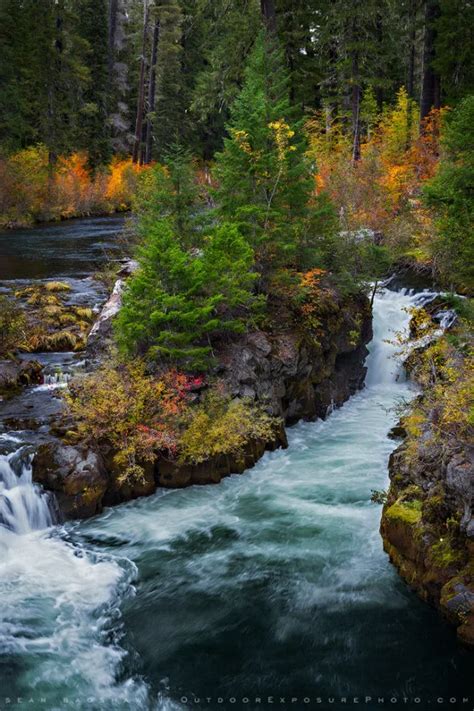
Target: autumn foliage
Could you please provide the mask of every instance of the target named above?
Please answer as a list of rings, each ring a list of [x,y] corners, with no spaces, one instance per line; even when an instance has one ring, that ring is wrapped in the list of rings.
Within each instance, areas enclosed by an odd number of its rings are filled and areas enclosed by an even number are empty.
[[[27,148],[7,157],[0,158],[0,226],[28,225],[37,222],[98,214],[106,214],[130,208],[132,195],[134,191],[138,173],[143,169],[136,165],[129,159],[114,158],[107,168],[92,175],[88,168],[88,159],[86,153],[73,153],[68,156],[60,156],[52,168],[48,162],[48,154],[45,146],[40,145]]]
[[[89,375],[74,380],[66,397],[69,406],[77,424],[77,432],[81,439],[96,447],[104,444],[111,445],[116,453],[114,459],[126,477],[139,478],[143,473],[143,463],[153,461],[159,452],[173,456],[177,453],[180,419],[186,411],[189,391],[195,384],[195,379],[171,370],[159,378],[147,375],[142,361],[136,360],[132,362],[106,365]],[[111,393],[113,393],[113,407],[111,407]]]
[[[386,107],[379,114],[374,108],[373,113],[364,117],[364,136],[361,147],[361,159],[355,162],[351,159],[352,143],[343,121],[325,111],[316,112],[306,123],[310,146],[309,153],[315,165],[315,193],[328,193],[338,210],[342,230],[371,229],[383,235],[395,256],[410,251],[415,258],[422,261],[429,258],[428,240],[431,229],[431,221],[420,200],[422,185],[435,174],[438,165],[440,128],[446,109],[433,110],[425,120],[420,132],[417,106],[402,87],[398,93],[395,105]]]

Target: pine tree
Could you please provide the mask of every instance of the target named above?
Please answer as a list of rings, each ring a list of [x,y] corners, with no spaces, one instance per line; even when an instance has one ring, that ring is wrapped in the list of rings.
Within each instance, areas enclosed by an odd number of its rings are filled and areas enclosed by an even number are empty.
[[[190,102],[189,88],[187,84],[183,69],[183,12],[179,0],[160,0],[156,5],[155,12],[160,24],[160,37],[157,56],[156,73],[156,98],[153,124],[154,150],[154,156],[162,159],[174,144],[188,144],[190,129],[188,109]]]
[[[226,331],[242,331],[257,302],[250,289],[256,276],[252,270],[253,252],[234,226],[222,225],[208,237],[203,251],[197,254],[183,248],[170,220],[156,220],[148,227],[146,240],[139,254],[140,270],[129,282],[116,323],[118,342],[126,352],[144,354],[158,361],[181,362],[184,366],[194,369],[205,369],[210,365],[211,337]]]
[[[453,104],[474,91],[474,55],[472,48],[474,41],[474,6],[470,0],[440,0],[439,16],[435,23],[436,36],[435,43],[435,56],[433,62],[434,69],[440,77],[443,102]]]
[[[254,0],[242,0],[238,3],[230,3],[225,0],[216,0],[210,4],[207,0],[195,0],[193,11],[186,16],[184,30],[186,41],[186,49],[185,58],[187,75],[193,76],[190,112],[196,124],[198,149],[206,160],[211,159],[217,149],[221,149],[230,107],[241,89],[245,64],[258,32],[260,8]]]
[[[205,230],[199,223],[199,195],[191,162],[184,151],[176,149],[167,167],[157,166],[144,172],[141,178],[135,206],[142,245],[138,254],[140,270],[129,282],[122,309],[117,320],[118,341],[125,352],[145,354],[159,361],[178,361],[190,368],[207,368],[213,340],[226,333],[243,330],[261,304],[261,298],[254,295],[253,288],[258,275],[255,270],[253,251],[236,226],[231,224],[214,225]]]
[[[231,111],[231,119],[228,126],[229,137],[224,140],[224,150],[217,155],[218,199],[220,212],[224,218],[237,222],[258,253],[259,260],[263,263],[277,260],[290,261],[296,252],[300,222],[307,214],[307,206],[312,186],[309,166],[304,155],[305,143],[297,137],[297,127],[293,127],[288,92],[288,77],[279,47],[262,33],[257,40],[246,70],[244,86]]]
[[[0,10],[0,70],[1,74],[0,93],[2,108],[0,123],[0,143],[13,151],[40,142],[47,146],[52,165],[60,153],[67,153],[76,146],[79,121],[78,115],[82,94],[88,78],[88,71],[85,65],[85,44],[79,33],[73,3],[69,0],[43,0],[39,2],[32,0],[4,0]]]
[[[474,139],[472,129],[474,122],[474,96],[469,96],[463,100],[448,118],[442,134],[443,154],[438,173],[424,188],[426,201],[436,212],[437,238],[434,245],[435,264],[447,284],[470,292],[474,291],[474,198],[473,194],[474,176]]]
[[[423,122],[433,108],[440,108],[440,77],[435,69],[436,47],[436,21],[439,16],[439,0],[425,0],[424,15],[423,66],[420,106],[420,128],[423,129]]]
[[[204,338],[219,325],[214,311],[219,299],[215,294],[209,297],[202,294],[202,273],[201,262],[182,249],[169,220],[156,221],[149,229],[146,242],[139,255],[140,271],[130,280],[117,321],[117,330],[120,344],[128,351],[147,355],[159,361],[167,358],[184,361],[190,367],[202,367],[210,348]]]
[[[196,182],[195,167],[188,152],[178,146],[167,156],[165,165],[156,165],[142,174],[139,182],[134,201],[134,210],[140,219],[140,231],[145,237],[147,227],[155,221],[165,218],[169,219],[182,244],[190,248],[200,246],[201,235],[200,226],[200,215],[202,208],[200,191]]]

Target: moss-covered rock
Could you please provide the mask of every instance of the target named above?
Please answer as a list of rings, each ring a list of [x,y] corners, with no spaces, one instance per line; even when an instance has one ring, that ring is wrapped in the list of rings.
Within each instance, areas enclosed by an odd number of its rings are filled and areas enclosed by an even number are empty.
[[[447,438],[435,447],[425,448],[422,442],[416,458],[405,440],[392,454],[389,465],[391,482],[387,502],[382,512],[381,531],[385,550],[402,577],[424,600],[434,605],[456,626],[459,639],[464,643],[474,647],[474,527],[472,515],[472,505],[474,501],[474,448],[460,446],[459,442]]]

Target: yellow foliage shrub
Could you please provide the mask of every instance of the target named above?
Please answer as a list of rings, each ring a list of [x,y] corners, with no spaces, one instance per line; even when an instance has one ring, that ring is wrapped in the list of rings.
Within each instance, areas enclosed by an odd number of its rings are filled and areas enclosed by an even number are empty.
[[[246,445],[252,441],[262,440],[270,441],[274,436],[279,423],[277,419],[270,416],[260,407],[247,400],[231,399],[214,391],[205,398],[203,403],[191,412],[188,425],[180,440],[180,457],[181,461],[197,464],[207,460],[213,456],[226,455],[243,456]]]

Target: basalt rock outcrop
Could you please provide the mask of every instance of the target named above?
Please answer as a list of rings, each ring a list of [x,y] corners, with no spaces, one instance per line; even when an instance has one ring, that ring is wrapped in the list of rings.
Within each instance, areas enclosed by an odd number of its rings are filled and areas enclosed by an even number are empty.
[[[33,460],[33,474],[34,480],[46,489],[55,492],[60,511],[65,518],[85,518],[100,512],[102,508],[102,500],[109,484],[109,477],[106,470],[104,461],[100,454],[80,446],[63,445],[56,441],[43,444],[38,447]]]
[[[389,468],[391,482],[388,499],[383,512],[381,527],[385,550],[403,578],[424,600],[434,605],[456,626],[459,639],[474,647],[474,520],[472,510],[474,499],[474,446],[457,450],[441,445],[434,448],[430,443],[415,464],[408,454],[407,446],[403,443],[392,453]],[[429,434],[426,430],[420,437],[428,440]]]
[[[220,354],[221,368],[230,393],[236,397],[248,397],[263,403],[271,414],[282,417],[286,424],[292,424],[301,419],[308,420],[325,417],[330,409],[341,405],[353,394],[363,386],[366,370],[364,363],[368,352],[366,346],[372,336],[370,307],[365,297],[342,301],[335,296],[332,312],[328,316],[317,338],[304,334],[297,328],[279,332],[270,335],[260,331],[252,333],[230,346]]]
[[[33,478],[47,488],[55,491],[64,517],[86,517],[99,512],[103,507],[153,493],[157,487],[176,488],[197,484],[217,483],[225,476],[242,472],[256,463],[265,451],[287,446],[284,423],[291,424],[301,419],[324,418],[332,408],[339,406],[363,386],[366,370],[364,363],[368,351],[366,347],[372,336],[371,311],[368,299],[362,295],[345,300],[335,293],[315,336],[293,322],[288,328],[268,333],[259,331],[248,334],[230,344],[223,345],[218,354],[218,365],[215,375],[233,397],[249,398],[263,405],[268,412],[281,420],[281,425],[269,440],[255,440],[248,442],[243,452],[234,456],[222,455],[196,465],[160,458],[154,463],[145,463],[143,477],[131,484],[114,462],[114,452],[105,447],[99,452],[86,451],[79,445],[64,445],[54,441],[41,445],[33,462]],[[108,338],[110,318],[103,320],[104,338]]]
[[[394,431],[404,440],[391,455],[389,463],[390,487],[382,515],[381,526],[384,548],[401,576],[422,599],[436,607],[456,627],[459,640],[474,648],[474,443],[454,431],[439,435],[440,402],[436,398],[428,399],[428,387],[416,400],[413,408]],[[418,380],[424,348],[413,350],[409,358],[409,371],[413,379]],[[416,418],[420,406],[427,415],[406,430],[407,418]],[[453,362],[460,373],[466,367],[460,353],[456,353]],[[436,360],[429,362],[435,372],[433,377],[439,379],[443,374],[436,374]]]

